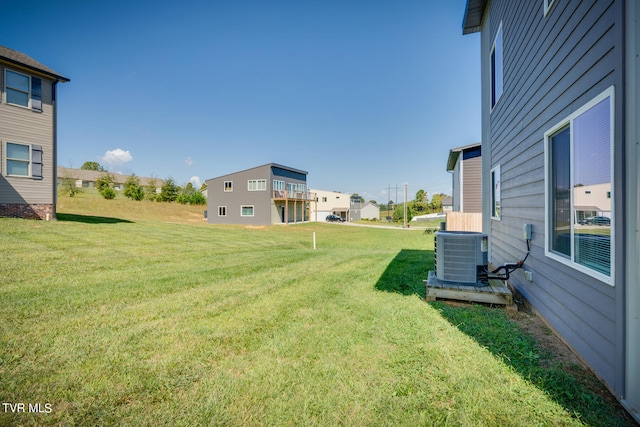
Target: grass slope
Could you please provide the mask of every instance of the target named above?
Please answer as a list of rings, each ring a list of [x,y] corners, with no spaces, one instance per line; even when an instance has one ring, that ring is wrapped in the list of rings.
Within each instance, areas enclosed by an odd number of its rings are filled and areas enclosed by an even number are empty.
[[[548,356],[499,309],[450,307],[441,303],[425,304],[422,283],[432,265],[432,238],[420,232],[313,223],[261,228],[204,225],[197,215],[201,208],[121,200],[107,201],[89,197],[75,199],[61,198],[59,222],[42,222],[0,218],[0,302],[0,398],[2,402],[51,404],[50,414],[0,412],[0,425],[359,425],[623,425],[625,421],[570,377],[553,377],[540,361]],[[312,250],[312,231],[317,235],[318,250]]]

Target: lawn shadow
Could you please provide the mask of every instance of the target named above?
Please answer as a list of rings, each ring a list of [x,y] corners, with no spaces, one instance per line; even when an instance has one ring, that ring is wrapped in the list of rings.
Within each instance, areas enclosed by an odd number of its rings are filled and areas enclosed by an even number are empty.
[[[92,224],[106,224],[127,223],[131,223],[133,222],[128,220],[117,218],[97,216],[82,215],[72,214],[66,214],[58,213],[56,216],[58,221],[74,222],[78,222]]]
[[[597,425],[618,426],[635,425],[622,409],[616,410],[615,400],[592,374],[581,366],[560,362],[551,351],[541,346],[532,335],[515,322],[510,320],[505,311],[485,305],[451,305],[440,301],[428,303],[434,308],[453,326],[471,338],[516,372],[524,379],[543,391],[576,418],[589,425]]]
[[[402,249],[394,258],[377,281],[375,288],[382,291],[398,293],[404,295],[419,295],[423,300],[426,296],[426,290],[423,284],[423,280],[427,278],[428,272],[433,267],[433,251],[423,250],[416,250]]]

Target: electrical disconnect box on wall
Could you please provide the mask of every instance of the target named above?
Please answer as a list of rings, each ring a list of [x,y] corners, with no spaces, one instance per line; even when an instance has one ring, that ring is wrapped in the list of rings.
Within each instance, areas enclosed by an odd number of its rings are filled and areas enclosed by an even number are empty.
[[[532,239],[531,234],[532,236],[532,224],[524,224],[523,229],[524,235],[524,239],[526,240],[530,240]]]

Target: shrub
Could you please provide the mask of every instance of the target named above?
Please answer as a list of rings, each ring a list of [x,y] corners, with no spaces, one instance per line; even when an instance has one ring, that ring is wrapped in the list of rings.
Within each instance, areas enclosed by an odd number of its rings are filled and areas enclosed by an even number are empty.
[[[203,194],[199,192],[195,192],[190,196],[189,200],[189,204],[194,205],[204,205],[208,202],[207,201]]]
[[[144,190],[140,184],[139,178],[134,175],[129,176],[125,184],[124,193],[125,196],[133,200],[139,201],[144,199],[145,195]]]
[[[115,198],[116,197],[116,193],[114,189],[110,187],[106,187],[101,190],[100,189],[100,194],[106,199],[110,200]]]

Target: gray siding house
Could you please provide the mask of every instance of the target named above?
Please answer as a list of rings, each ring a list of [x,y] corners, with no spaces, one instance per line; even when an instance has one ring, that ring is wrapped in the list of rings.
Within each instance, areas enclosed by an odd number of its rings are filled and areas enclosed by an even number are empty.
[[[208,206],[207,219],[208,223],[217,224],[268,225],[282,223],[295,223],[309,220],[309,203],[315,199],[308,191],[306,179],[308,172],[272,163],[250,169],[206,180]]]
[[[447,163],[447,171],[452,173],[453,205],[453,211],[471,213],[482,213],[482,177],[481,142],[468,145],[451,149],[449,155]]]
[[[68,79],[24,54],[0,45],[0,216],[40,219],[56,219],[56,156],[57,150],[56,127],[56,88],[58,82],[68,82]]]
[[[571,346],[605,383],[636,419],[640,420],[640,263],[638,177],[640,131],[638,122],[640,89],[638,61],[640,6],[636,0],[544,0],[521,2],[506,0],[468,0],[463,23],[463,33],[481,32],[481,50],[482,112],[483,230],[490,235],[490,262],[496,266],[522,259],[527,251],[522,229],[526,223],[532,226],[531,252],[523,268],[512,275],[510,282],[526,299],[533,309]]]

